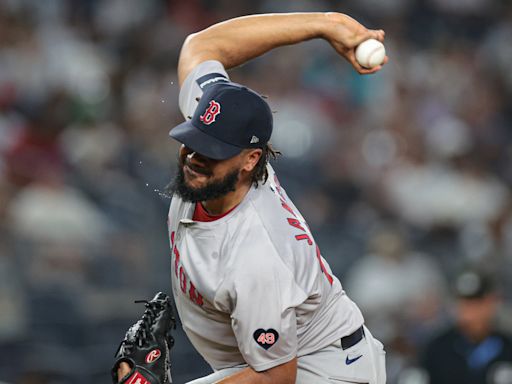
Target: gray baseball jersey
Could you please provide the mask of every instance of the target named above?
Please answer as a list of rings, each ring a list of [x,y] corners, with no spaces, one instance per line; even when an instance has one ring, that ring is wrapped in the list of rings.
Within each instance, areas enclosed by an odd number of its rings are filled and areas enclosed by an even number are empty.
[[[170,205],[168,225],[172,251],[173,279],[172,287],[178,312],[185,331],[194,346],[215,371],[248,363],[255,371],[262,371],[284,363],[294,358],[314,353],[358,329],[364,322],[359,308],[346,296],[341,285],[322,256],[304,219],[281,186],[270,164],[268,181],[256,188],[252,187],[241,203],[226,215],[214,221],[206,222],[193,220],[195,204],[182,201],[179,196],[174,196]],[[198,66],[187,77],[180,91],[180,108],[185,118],[192,116],[203,90],[220,82],[226,82],[230,79],[220,62],[206,61]]]

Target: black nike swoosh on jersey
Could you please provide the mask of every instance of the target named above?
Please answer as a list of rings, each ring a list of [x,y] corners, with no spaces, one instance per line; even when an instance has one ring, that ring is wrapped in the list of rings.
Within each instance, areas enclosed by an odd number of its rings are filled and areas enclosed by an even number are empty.
[[[345,360],[346,365],[349,365],[353,363],[362,357],[364,355],[360,355],[356,357],[352,359],[349,359],[348,355],[346,358],[346,362]]]

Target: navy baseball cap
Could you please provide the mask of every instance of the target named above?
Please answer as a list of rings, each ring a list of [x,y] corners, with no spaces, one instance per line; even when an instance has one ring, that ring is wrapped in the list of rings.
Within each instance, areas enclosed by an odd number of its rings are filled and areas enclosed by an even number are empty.
[[[490,275],[477,270],[465,270],[458,275],[455,280],[454,287],[455,293],[458,298],[465,299],[475,299],[482,298],[496,290],[495,283]]]
[[[175,127],[170,131],[169,135],[197,153],[216,160],[222,160],[230,158],[240,153],[243,149],[264,147],[271,137],[273,126],[273,117],[269,106],[261,96],[248,88],[235,83],[225,82],[207,88],[200,99],[197,107],[191,119]]]

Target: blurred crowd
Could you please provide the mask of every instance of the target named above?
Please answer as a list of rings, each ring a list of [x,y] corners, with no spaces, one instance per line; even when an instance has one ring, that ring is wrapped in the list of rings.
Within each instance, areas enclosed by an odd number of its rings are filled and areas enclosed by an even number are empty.
[[[275,117],[274,146],[284,154],[274,164],[282,183],[307,220],[323,253],[350,296],[359,304],[374,335],[384,342],[388,355],[388,384],[424,384],[420,356],[431,338],[456,321],[453,281],[462,269],[473,268],[491,277],[500,295],[492,326],[512,331],[512,127],[512,7],[507,0],[349,0],[345,1],[191,0],[1,0],[0,13],[0,381],[23,384],[107,382],[114,353],[126,329],[143,311],[133,300],[152,297],[156,290],[170,292],[169,243],[165,227],[170,197],[163,191],[175,170],[177,143],[167,138],[168,129],[184,120],[178,110],[177,57],[185,36],[219,21],[249,13],[301,11],[336,11],[348,13],[368,27],[385,29],[389,64],[377,75],[362,78],[323,41],[313,41],[272,52],[230,72],[233,79],[267,95]],[[208,373],[209,369],[178,329],[173,371],[177,384]]]

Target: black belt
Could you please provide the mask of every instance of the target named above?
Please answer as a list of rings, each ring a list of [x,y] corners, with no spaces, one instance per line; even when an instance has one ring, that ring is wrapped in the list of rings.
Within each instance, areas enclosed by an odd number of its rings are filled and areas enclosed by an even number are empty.
[[[361,341],[364,336],[364,330],[362,325],[360,328],[359,328],[351,334],[342,338],[341,339],[341,345],[343,350],[345,350],[355,345],[360,341]]]

